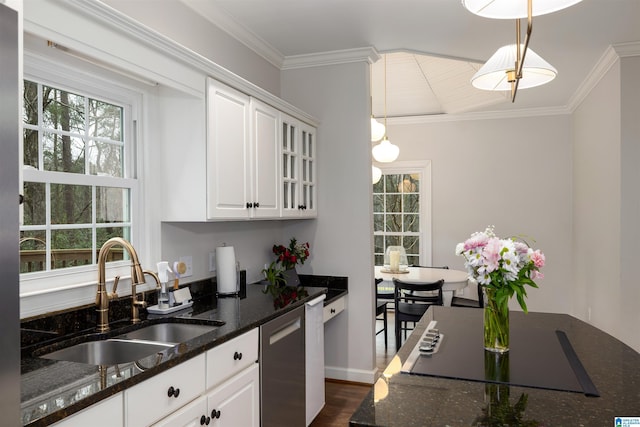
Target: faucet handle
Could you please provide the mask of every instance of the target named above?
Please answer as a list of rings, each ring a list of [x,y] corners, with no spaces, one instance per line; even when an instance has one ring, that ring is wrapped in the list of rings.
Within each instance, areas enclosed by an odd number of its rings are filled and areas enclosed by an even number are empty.
[[[113,299],[118,297],[117,290],[118,285],[120,277],[121,276],[115,276],[114,281],[113,287],[112,289],[112,293],[107,296],[111,299]]]

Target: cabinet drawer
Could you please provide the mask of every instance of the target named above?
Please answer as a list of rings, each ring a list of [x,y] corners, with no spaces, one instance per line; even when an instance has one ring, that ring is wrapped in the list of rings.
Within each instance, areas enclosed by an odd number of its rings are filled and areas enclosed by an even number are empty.
[[[204,378],[205,366],[205,355],[200,355],[194,358],[155,376],[125,391],[125,418],[127,427],[135,427],[148,425],[175,411],[201,394],[205,391],[205,382]]]
[[[52,425],[52,427],[75,427],[79,426],[106,427],[117,427],[123,425],[123,400],[122,393],[118,394],[99,403],[93,405],[86,409],[68,417],[61,421]]]
[[[343,296],[327,305],[324,308],[324,314],[323,318],[324,322],[326,322],[336,316],[344,310],[345,306],[346,296]]]
[[[257,328],[218,346],[210,350],[206,354],[206,364],[207,368],[206,383],[206,388],[208,389],[217,385],[254,363],[258,360],[258,341],[259,339],[258,330]]]

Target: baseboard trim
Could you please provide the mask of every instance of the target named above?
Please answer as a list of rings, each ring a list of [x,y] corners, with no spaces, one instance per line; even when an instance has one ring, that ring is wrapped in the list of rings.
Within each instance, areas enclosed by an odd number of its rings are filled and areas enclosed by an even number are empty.
[[[377,368],[370,370],[351,369],[338,367],[325,366],[325,378],[329,380],[337,380],[347,382],[366,384],[371,385],[375,383]]]

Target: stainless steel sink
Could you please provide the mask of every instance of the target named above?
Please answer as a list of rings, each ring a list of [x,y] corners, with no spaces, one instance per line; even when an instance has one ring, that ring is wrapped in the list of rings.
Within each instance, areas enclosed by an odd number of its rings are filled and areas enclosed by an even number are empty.
[[[94,365],[111,365],[131,362],[145,358],[155,353],[160,352],[175,345],[171,343],[167,344],[156,342],[145,342],[117,339],[109,339],[107,340],[86,342],[53,352],[42,356],[43,358],[66,361],[76,362]]]
[[[203,325],[199,324],[177,323],[160,323],[129,332],[119,336],[117,338],[133,340],[140,340],[165,343],[170,344],[176,344],[183,343],[204,334],[214,330],[218,326]]]

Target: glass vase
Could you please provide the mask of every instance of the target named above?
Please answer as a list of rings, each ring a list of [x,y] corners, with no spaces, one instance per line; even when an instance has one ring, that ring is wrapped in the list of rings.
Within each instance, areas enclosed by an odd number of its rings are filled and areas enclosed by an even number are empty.
[[[485,289],[484,326],[484,348],[489,351],[499,353],[505,353],[509,351],[509,309],[508,307],[509,299],[507,298],[500,302],[495,299],[495,291],[492,289]]]

